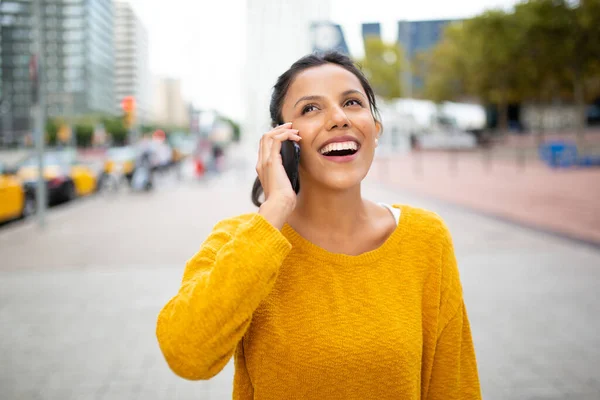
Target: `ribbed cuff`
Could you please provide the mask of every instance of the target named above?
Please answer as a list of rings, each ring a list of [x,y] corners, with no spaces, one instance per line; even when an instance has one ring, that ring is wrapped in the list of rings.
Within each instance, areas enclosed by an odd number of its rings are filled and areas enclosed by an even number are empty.
[[[267,221],[262,215],[256,213],[239,229],[245,229],[248,237],[256,238],[256,244],[258,252],[263,254],[268,257],[272,257],[272,261],[281,263],[292,249],[292,245],[281,232]],[[241,232],[238,229],[238,234]]]

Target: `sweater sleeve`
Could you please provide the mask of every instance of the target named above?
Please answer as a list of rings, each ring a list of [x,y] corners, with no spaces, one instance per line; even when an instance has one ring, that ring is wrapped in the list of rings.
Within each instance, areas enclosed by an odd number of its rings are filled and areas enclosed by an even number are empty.
[[[440,310],[438,322],[437,337],[430,380],[426,398],[430,400],[438,399],[451,400],[455,399],[468,400],[481,400],[481,394],[475,354],[469,322],[464,302],[457,264],[450,235],[444,224],[444,241],[442,259],[442,286],[440,296]]]
[[[233,354],[237,344],[247,330],[254,312],[273,287],[280,266],[291,249],[291,245],[279,231],[257,213],[222,221],[217,224],[196,255],[187,262],[181,286],[177,294],[164,307],[158,315],[156,334],[161,350],[169,366],[178,375],[189,380],[209,379],[222,370]]]

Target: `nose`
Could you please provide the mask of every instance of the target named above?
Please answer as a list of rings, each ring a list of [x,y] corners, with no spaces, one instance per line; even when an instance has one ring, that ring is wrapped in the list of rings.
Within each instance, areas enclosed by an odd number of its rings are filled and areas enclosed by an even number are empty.
[[[346,114],[342,108],[338,106],[333,106],[330,111],[327,126],[329,131],[335,128],[347,128],[351,127],[351,123]]]

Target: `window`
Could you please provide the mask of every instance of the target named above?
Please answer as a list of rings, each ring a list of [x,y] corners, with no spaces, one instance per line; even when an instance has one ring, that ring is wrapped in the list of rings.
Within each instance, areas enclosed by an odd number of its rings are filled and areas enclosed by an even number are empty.
[[[57,9],[56,5],[52,4],[46,6],[46,15],[55,15],[57,11]]]
[[[10,15],[4,15],[0,20],[0,25],[5,26],[9,26],[15,23],[16,19],[14,16]]]
[[[65,57],[65,65],[67,66],[80,67],[84,65],[84,61],[85,61],[83,56],[79,54],[72,54]]]
[[[73,42],[69,43],[66,43],[63,47],[64,52],[68,54],[75,54],[82,53],[84,49],[83,44],[80,42]]]
[[[70,17],[77,16],[83,16],[84,12],[84,8],[80,5],[69,5],[63,8],[63,15],[66,16],[72,16]]]
[[[84,19],[80,18],[66,18],[63,23],[63,27],[66,29],[80,29],[84,28]]]
[[[0,6],[0,11],[4,13],[19,13],[21,10],[21,6],[19,3],[13,2],[3,2]]]
[[[65,41],[81,41],[85,36],[85,32],[81,30],[71,30],[64,32],[63,37]]]

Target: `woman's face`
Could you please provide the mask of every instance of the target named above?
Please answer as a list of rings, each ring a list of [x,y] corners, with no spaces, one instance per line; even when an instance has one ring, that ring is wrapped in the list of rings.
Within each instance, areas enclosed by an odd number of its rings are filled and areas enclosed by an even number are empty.
[[[282,109],[282,115],[285,122],[292,122],[292,129],[298,129],[301,140],[300,180],[302,185],[312,181],[332,189],[343,190],[359,184],[367,174],[373,160],[376,140],[380,131],[380,124],[375,121],[370,109],[370,104],[361,83],[355,75],[343,68],[334,64],[326,64],[321,66],[310,68],[298,74],[287,92]]]

